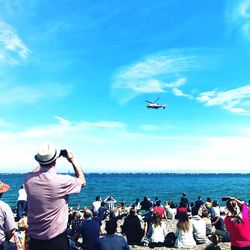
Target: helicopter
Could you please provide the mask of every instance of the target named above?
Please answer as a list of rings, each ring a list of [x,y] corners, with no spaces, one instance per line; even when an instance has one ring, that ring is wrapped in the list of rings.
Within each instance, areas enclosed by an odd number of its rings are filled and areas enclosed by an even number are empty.
[[[148,109],[152,108],[155,109],[159,109],[160,108],[164,109],[168,106],[165,104],[158,104],[157,101],[158,101],[160,97],[159,97],[154,101],[156,102],[152,102],[147,100],[144,100],[149,103],[147,106]]]

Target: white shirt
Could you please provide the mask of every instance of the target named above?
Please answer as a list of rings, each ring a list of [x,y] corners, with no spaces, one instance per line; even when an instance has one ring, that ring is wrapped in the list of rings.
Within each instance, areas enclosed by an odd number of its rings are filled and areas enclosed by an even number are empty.
[[[197,242],[201,244],[206,243],[206,225],[204,220],[202,220],[200,216],[196,215],[191,217],[191,220],[190,220],[193,226],[193,231],[194,237],[196,241]]]
[[[177,212],[176,213],[176,208],[171,208],[169,207],[166,209],[167,213],[167,219],[172,220],[176,219],[175,218],[175,216]]]
[[[196,243],[193,237],[193,229],[191,224],[190,222],[190,227],[188,232],[185,232],[177,228],[176,231],[176,238],[177,236],[175,243],[175,247],[178,248],[192,248],[196,246]]]
[[[92,208],[93,212],[98,212],[98,210],[101,206],[101,201],[94,201],[92,204]]]
[[[221,216],[220,215],[220,210],[219,206],[215,207],[212,206],[211,209],[211,217],[213,218]]]
[[[24,201],[27,201],[27,196],[26,192],[24,188],[21,188],[18,192],[18,201],[22,201],[20,200]]]
[[[154,226],[156,225],[152,224],[149,229],[148,235],[150,238],[151,242],[155,242],[155,243],[159,242],[163,242],[165,241],[165,237],[167,234],[168,233],[167,230],[165,223],[162,222],[161,226]]]

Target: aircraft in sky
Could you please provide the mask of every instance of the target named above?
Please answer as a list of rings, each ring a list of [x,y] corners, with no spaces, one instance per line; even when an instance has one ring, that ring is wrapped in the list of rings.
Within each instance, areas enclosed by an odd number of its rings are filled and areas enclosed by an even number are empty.
[[[148,109],[152,108],[153,109],[159,109],[160,108],[164,109],[168,106],[165,104],[158,104],[157,101],[158,101],[160,97],[159,97],[154,101],[156,102],[152,102],[147,100],[144,100],[149,103],[147,106]]]

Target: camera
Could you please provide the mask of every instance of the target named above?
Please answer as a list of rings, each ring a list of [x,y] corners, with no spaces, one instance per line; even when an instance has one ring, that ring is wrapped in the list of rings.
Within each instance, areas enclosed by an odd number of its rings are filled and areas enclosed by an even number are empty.
[[[59,158],[60,156],[67,157],[68,153],[66,149],[62,149],[61,151],[60,149],[60,153]]]

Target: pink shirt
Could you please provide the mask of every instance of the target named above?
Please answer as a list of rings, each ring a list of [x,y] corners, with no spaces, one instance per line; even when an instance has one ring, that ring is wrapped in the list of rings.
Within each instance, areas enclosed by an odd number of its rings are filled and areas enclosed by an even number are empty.
[[[250,228],[248,214],[248,209],[246,205],[244,204],[242,204],[242,210],[241,215],[242,213],[242,218],[243,222],[239,223],[233,223],[230,218],[230,217],[227,216],[225,219],[225,223],[227,230],[229,233],[232,246],[239,247],[245,247],[250,246]]]
[[[68,217],[68,194],[80,193],[81,189],[81,184],[78,178],[65,175],[60,175],[56,173],[55,167],[49,168],[41,167],[41,171],[37,172],[28,173],[25,178],[25,189],[27,193],[28,207],[28,234],[32,237],[42,240],[52,239],[65,231],[67,227]]]

